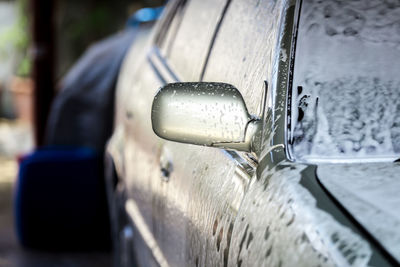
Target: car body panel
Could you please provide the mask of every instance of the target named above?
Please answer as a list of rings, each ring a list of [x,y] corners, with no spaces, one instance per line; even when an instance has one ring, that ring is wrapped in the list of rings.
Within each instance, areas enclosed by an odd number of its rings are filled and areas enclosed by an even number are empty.
[[[219,12],[213,11],[214,35],[209,34],[198,52],[194,51],[194,65],[185,65],[185,73],[181,74],[176,69],[182,69],[181,63],[173,63],[172,50],[154,47],[152,42],[157,36],[151,37],[146,47],[148,54],[144,57],[135,58],[135,51],[141,51],[134,45],[122,69],[117,92],[117,123],[108,147],[126,198],[121,203],[138,234],[134,237],[136,259],[140,266],[184,266],[363,266],[369,265],[388,266],[394,265],[377,243],[350,218],[323,189],[316,178],[316,166],[290,162],[286,148],[287,108],[293,61],[297,19],[300,1],[253,1],[233,0],[218,2]],[[256,115],[263,120],[262,146],[259,155],[170,142],[156,137],[151,128],[150,107],[157,89],[166,82],[197,81],[202,77],[206,82],[226,82],[235,85],[241,92],[251,114]],[[250,45],[247,41],[260,33],[263,37]],[[184,26],[186,13],[183,7],[182,19],[180,23]],[[247,23],[252,26],[241,30],[240,25]],[[200,65],[205,66],[203,77]],[[179,36],[173,43],[179,43]]]
[[[369,244],[361,237],[351,229],[340,222],[329,213],[317,207],[319,200],[301,183],[301,179],[312,179],[312,177],[305,177],[310,166],[294,164],[284,161],[276,165],[271,163],[271,157],[267,156],[264,161],[270,162],[272,168],[266,167],[257,179],[253,179],[238,215],[239,219],[235,225],[231,247],[230,263],[245,266],[366,266],[370,259],[372,253]]]

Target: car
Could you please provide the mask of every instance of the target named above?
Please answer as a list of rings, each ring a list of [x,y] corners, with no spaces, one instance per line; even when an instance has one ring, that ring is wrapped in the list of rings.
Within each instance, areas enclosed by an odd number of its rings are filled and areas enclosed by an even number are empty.
[[[125,266],[398,266],[400,259],[399,174],[400,132],[400,80],[399,76],[400,40],[398,17],[400,5],[397,1],[271,0],[175,0],[168,3],[162,17],[151,31],[146,30],[132,46],[123,63],[117,84],[114,131],[107,145],[106,162],[106,185],[113,233],[116,265]]]

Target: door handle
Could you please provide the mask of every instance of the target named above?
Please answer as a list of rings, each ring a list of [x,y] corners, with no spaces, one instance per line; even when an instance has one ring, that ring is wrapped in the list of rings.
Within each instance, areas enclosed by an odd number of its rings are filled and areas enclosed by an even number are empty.
[[[160,161],[160,165],[161,177],[164,181],[168,182],[171,174],[173,170],[173,164],[171,159],[166,155],[169,153],[165,153],[165,150],[164,153],[161,154]]]

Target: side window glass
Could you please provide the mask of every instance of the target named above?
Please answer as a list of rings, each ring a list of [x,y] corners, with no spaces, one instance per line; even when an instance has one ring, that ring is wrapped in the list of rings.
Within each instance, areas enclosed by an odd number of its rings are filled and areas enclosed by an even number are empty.
[[[283,6],[275,1],[267,0],[233,0],[227,10],[214,44],[208,61],[203,79],[205,81],[217,81],[229,83],[237,87],[241,92],[245,100],[250,113],[257,114],[260,109],[264,88],[265,81],[271,82],[272,75],[279,30],[280,20]]]
[[[215,30],[221,18],[226,1],[204,0],[189,0],[186,4],[182,13],[183,18],[176,32],[175,36],[168,49],[162,49],[162,53],[166,58],[171,68],[182,81],[198,81],[201,74]]]
[[[159,30],[158,34],[155,39],[155,44],[160,50],[163,55],[166,56],[176,36],[176,34],[182,21],[183,16],[187,1],[188,0],[177,0],[170,3],[169,8],[166,12],[166,16],[164,17]]]

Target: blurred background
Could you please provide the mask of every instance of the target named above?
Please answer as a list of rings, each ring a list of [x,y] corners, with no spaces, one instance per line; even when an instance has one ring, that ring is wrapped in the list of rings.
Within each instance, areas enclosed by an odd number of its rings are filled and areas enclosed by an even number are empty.
[[[46,50],[39,45],[33,45],[36,33],[36,41],[45,40],[51,43],[52,49],[50,56],[45,63],[51,69],[53,78],[49,79],[56,85],[90,45],[125,28],[128,18],[136,11],[144,7],[153,7],[162,5],[166,1],[156,0],[45,0],[0,0],[0,266],[111,266],[111,260],[109,253],[75,254],[59,254],[27,251],[22,249],[17,241],[14,228],[13,207],[13,194],[18,168],[18,159],[34,149],[35,141],[33,108],[35,80],[34,75],[35,57],[39,58]],[[50,13],[54,15],[52,19],[46,18],[40,20],[40,14],[45,15]],[[57,94],[58,87],[54,85],[54,94]],[[36,26],[32,25],[36,14]]]

